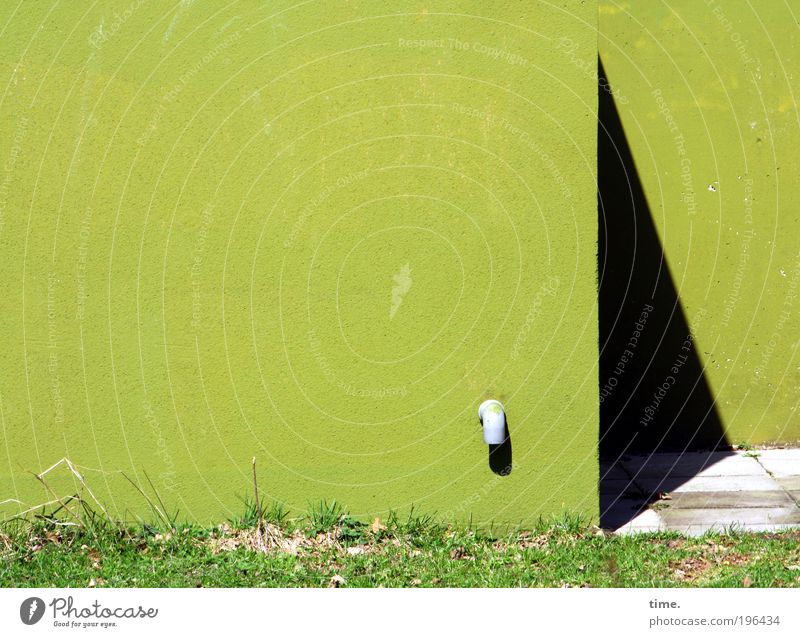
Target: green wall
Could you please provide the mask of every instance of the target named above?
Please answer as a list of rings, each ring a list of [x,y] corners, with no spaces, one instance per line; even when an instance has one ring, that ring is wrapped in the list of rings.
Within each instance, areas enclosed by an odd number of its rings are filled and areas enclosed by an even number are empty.
[[[596,89],[591,68],[597,52],[596,5],[593,1],[468,3],[436,2],[133,2],[47,2],[0,5],[0,316],[0,502],[6,516],[53,497],[31,476],[68,457],[86,485],[62,464],[45,476],[58,496],[87,488],[116,515],[146,514],[147,506],[126,477],[149,493],[148,476],[163,499],[189,519],[218,521],[239,512],[251,484],[250,459],[257,456],[261,492],[295,510],[333,497],[364,517],[415,508],[453,519],[529,524],[539,516],[567,510],[596,516],[597,373],[595,145]],[[491,470],[475,414],[478,404],[489,396],[506,403],[513,449],[512,473],[502,478]],[[565,56],[565,37],[579,53]]]
[[[800,258],[800,184],[796,177],[800,158],[800,125],[795,88],[800,72],[800,58],[797,54],[797,11],[785,3],[706,0],[685,0],[669,2],[603,2],[599,6],[600,33],[599,48],[635,163],[670,271],[728,442],[766,443],[800,441],[800,418],[797,414],[800,363],[798,359]]]

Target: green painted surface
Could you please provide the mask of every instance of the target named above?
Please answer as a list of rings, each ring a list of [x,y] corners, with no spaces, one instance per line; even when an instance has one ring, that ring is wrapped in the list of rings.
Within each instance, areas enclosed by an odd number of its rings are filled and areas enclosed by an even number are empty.
[[[596,91],[592,77],[556,44],[568,37],[591,62],[597,50],[595,2],[475,3],[466,8],[449,2],[250,2],[33,3],[22,11],[5,2],[0,9],[0,158],[0,292],[3,326],[0,336],[0,498],[4,515],[52,497],[31,476],[67,456],[112,514],[147,513],[146,504],[121,473],[147,490],[147,474],[169,506],[191,519],[217,521],[238,511],[251,486],[250,459],[257,456],[261,492],[296,509],[333,497],[361,516],[415,508],[449,517],[523,524],[565,510],[596,516],[597,398],[595,136]],[[506,403],[513,448],[513,471],[505,478],[492,473],[476,416],[477,405],[490,396]],[[79,486],[63,464],[46,475],[60,496]]]
[[[795,176],[800,159],[800,115],[797,108],[796,78],[800,76],[800,58],[797,54],[797,9],[785,4],[682,0],[668,3],[600,2],[600,52],[673,279],[708,380],[729,443],[790,442],[800,440],[800,416],[796,414],[800,373],[797,351],[800,322],[800,249],[797,239],[800,228],[800,183]]]

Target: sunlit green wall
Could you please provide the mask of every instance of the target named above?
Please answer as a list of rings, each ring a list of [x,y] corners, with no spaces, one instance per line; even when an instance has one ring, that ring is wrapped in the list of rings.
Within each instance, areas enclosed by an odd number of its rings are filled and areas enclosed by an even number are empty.
[[[800,75],[797,32],[798,9],[790,3],[701,0],[663,2],[602,2],[599,7],[600,32],[599,47],[636,165],[685,315],[696,335],[695,341],[729,443],[793,442],[800,439],[800,416],[796,413],[800,383],[798,286],[800,282],[800,185],[796,173],[800,160],[800,115],[797,108],[797,79]]]
[[[562,510],[596,515],[597,376],[595,142],[596,3],[591,1],[468,3],[436,2],[170,2],[129,1],[0,3],[0,316],[0,508],[5,515],[78,491],[103,503],[112,515],[149,514],[142,491],[192,520],[219,520],[238,513],[251,486],[251,458],[256,457],[261,494],[299,510],[318,500],[335,498],[356,514],[374,516],[412,507],[445,517],[526,524]],[[512,439],[512,473],[502,478],[490,469],[475,412],[487,396],[505,401]],[[46,475],[47,490],[32,476],[68,458]]]

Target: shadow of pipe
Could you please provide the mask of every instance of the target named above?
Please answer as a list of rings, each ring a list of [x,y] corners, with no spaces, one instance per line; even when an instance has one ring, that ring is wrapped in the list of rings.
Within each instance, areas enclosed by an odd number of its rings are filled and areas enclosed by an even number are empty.
[[[493,445],[489,444],[489,465],[491,470],[496,474],[502,476],[506,476],[510,474],[513,467],[512,446],[511,439],[507,422],[506,421],[505,432],[505,437],[502,443]]]

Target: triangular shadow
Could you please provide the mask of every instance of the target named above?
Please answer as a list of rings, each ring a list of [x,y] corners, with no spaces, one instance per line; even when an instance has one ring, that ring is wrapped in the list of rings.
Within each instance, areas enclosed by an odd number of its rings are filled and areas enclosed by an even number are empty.
[[[643,456],[663,452],[707,451],[706,461],[691,460],[699,470],[727,455],[712,452],[730,448],[682,306],[678,296],[636,167],[602,63],[598,57],[599,93],[598,126],[598,240],[600,363],[599,370],[600,414],[601,494],[601,519],[613,517],[615,527],[620,521],[620,516],[610,510],[622,474],[617,471],[627,456]],[[670,491],[690,478],[687,474],[677,478],[667,472],[661,491]],[[692,318],[695,326],[704,316],[700,313]],[[667,214],[678,214],[677,210],[667,210]],[[645,504],[655,495],[648,493]]]

